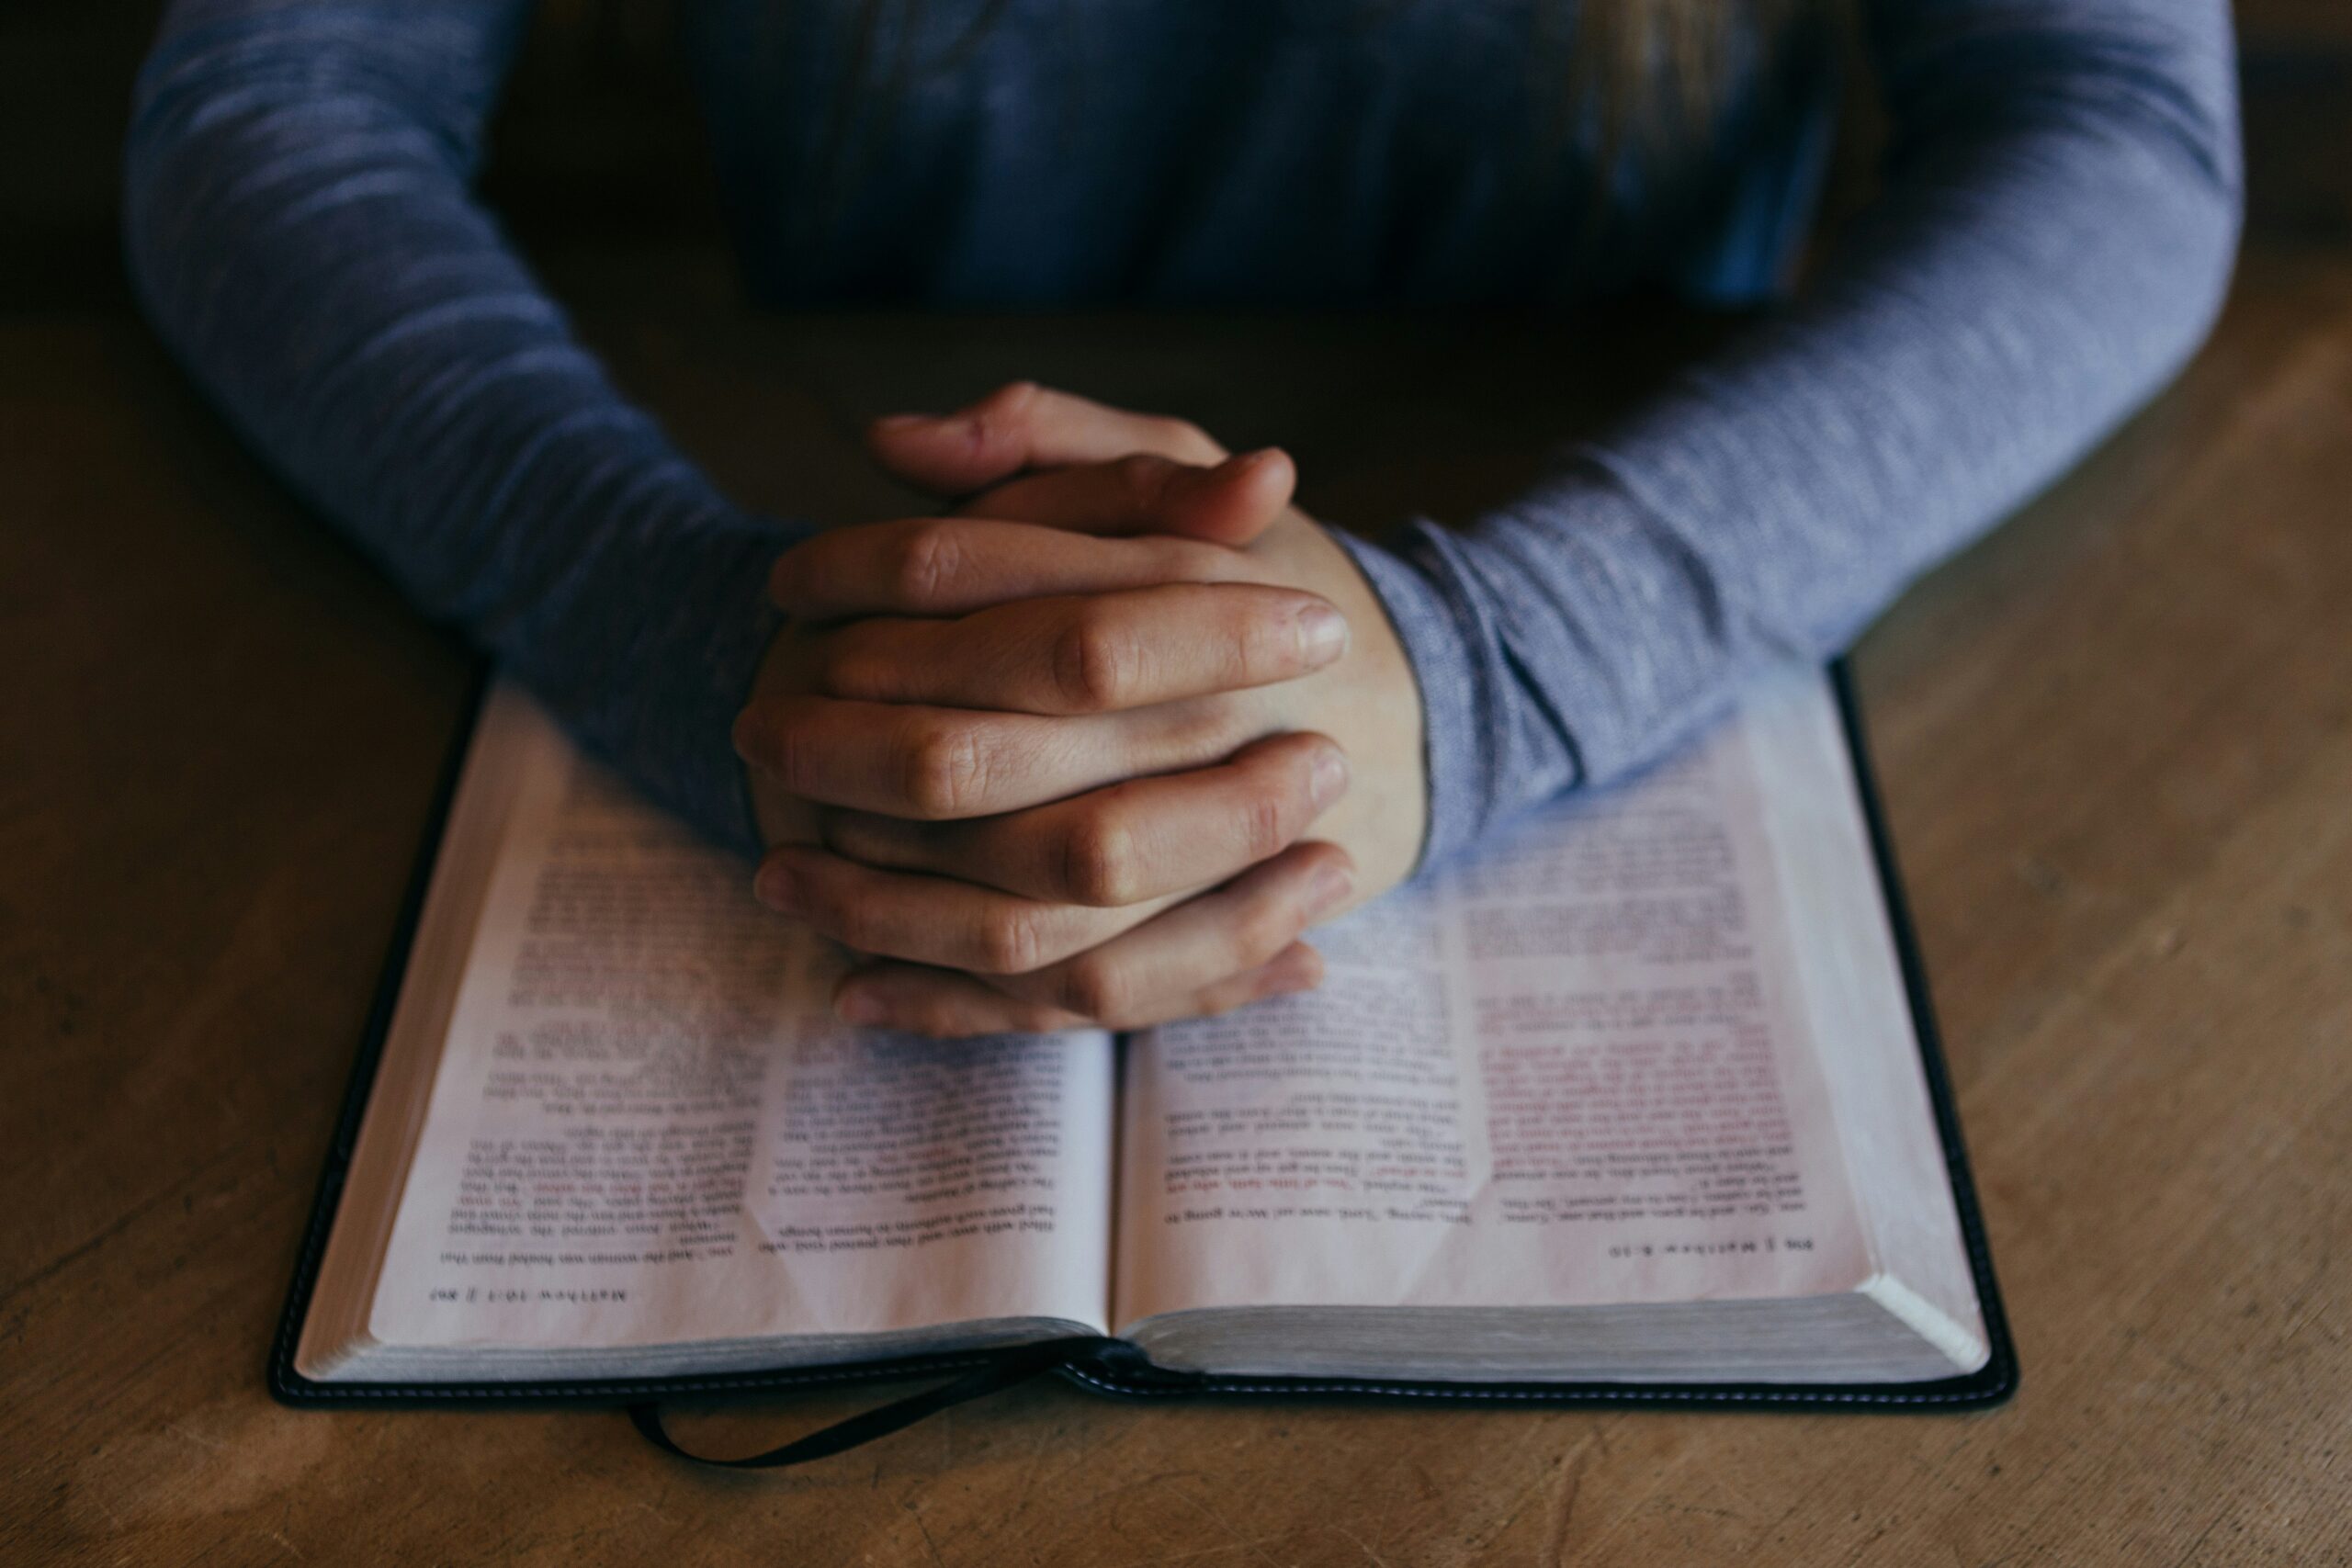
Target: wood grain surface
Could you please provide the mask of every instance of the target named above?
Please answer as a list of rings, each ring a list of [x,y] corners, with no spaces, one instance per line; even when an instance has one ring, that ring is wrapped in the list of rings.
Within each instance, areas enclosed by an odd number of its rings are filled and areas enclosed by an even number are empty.
[[[1139,1408],[1033,1385],[806,1470],[757,1478],[670,1462],[608,1414],[291,1413],[267,1400],[261,1367],[328,1132],[465,684],[464,651],[272,483],[186,388],[139,325],[108,312],[0,320],[0,1558],[7,1562],[1115,1564],[2334,1562],[2352,1553],[2352,266],[2339,250],[2266,248],[2249,256],[2222,329],[2179,385],[2024,515],[1915,590],[1863,643],[1857,666],[2026,1372],[2012,1405],[1977,1417],[1485,1413],[1271,1405]],[[1281,440],[1299,455],[1312,510],[1369,527],[1415,509],[1453,515],[1522,478],[1550,442],[1638,388],[1715,329],[1661,318],[1572,322],[755,319],[704,263],[653,255],[560,278],[623,378],[747,500],[831,518],[878,515],[897,503],[848,457],[851,421],[894,405],[938,404],[1021,372],[1193,416],[1238,444]],[[857,1408],[865,1393],[687,1416],[681,1427],[709,1449],[751,1448]]]

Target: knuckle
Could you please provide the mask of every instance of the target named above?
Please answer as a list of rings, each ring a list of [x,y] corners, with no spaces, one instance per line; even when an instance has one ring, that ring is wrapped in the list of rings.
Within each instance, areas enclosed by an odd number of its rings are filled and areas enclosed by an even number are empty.
[[[1149,512],[1160,503],[1178,468],[1169,457],[1148,453],[1139,453],[1119,459],[1115,467],[1114,477],[1125,503],[1134,512],[1141,513]]]
[[[1168,754],[1192,766],[1230,757],[1238,749],[1263,737],[1265,724],[1253,709],[1227,694],[1171,704],[1162,728]]]
[[[1060,876],[1063,895],[1078,904],[1102,908],[1119,907],[1136,901],[1140,868],[1133,835],[1126,824],[1109,812],[1098,809],[1079,819],[1069,830],[1062,845]]]
[[[1001,419],[1015,419],[1026,412],[1042,389],[1039,383],[1030,378],[1017,378],[1001,384],[982,400],[981,409],[987,413]]]
[[[1269,960],[1297,937],[1305,928],[1303,917],[1290,899],[1262,896],[1250,899],[1237,915],[1230,929],[1240,968],[1252,968]]]
[[[987,750],[978,731],[958,720],[928,725],[919,729],[908,748],[903,792],[910,806],[922,817],[943,818],[968,816],[987,793]]]
[[[1125,702],[1138,680],[1138,649],[1132,637],[1100,612],[1089,609],[1069,622],[1056,638],[1050,658],[1053,682],[1061,699],[1079,713],[1115,708]]]
[[[1008,445],[1018,446],[1024,444],[1020,434],[1035,421],[1035,404],[1042,389],[1034,380],[1018,379],[1001,384],[969,409],[971,438],[977,451],[994,451]]]
[[[1026,974],[1041,966],[1044,960],[1045,936],[1037,912],[1015,906],[993,908],[982,919],[979,935],[979,961],[984,972],[1003,975]]]
[[[1286,848],[1292,838],[1291,815],[1285,795],[1278,790],[1262,789],[1253,792],[1239,808],[1239,828],[1243,849],[1252,865],[1267,859]]]
[[[1064,1010],[1107,1025],[1125,1020],[1133,1002],[1133,986],[1115,962],[1089,955],[1070,963],[1061,978],[1058,999]]]
[[[1306,662],[1298,619],[1304,596],[1295,597],[1254,587],[1229,587],[1210,592],[1223,593],[1237,621],[1237,632],[1226,644],[1228,679],[1238,683],[1299,672]]]
[[[952,588],[963,571],[967,556],[962,529],[950,520],[935,520],[909,530],[898,545],[890,567],[891,582],[899,600],[914,606],[934,603]]]

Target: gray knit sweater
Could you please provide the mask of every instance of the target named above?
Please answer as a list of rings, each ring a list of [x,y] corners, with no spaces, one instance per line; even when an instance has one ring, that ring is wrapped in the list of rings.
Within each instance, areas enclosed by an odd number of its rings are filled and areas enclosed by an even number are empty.
[[[2167,378],[2203,335],[2226,285],[2242,210],[2233,51],[2225,0],[1876,0],[1867,37],[1895,131],[1883,198],[1765,323],[1493,514],[1417,524],[1392,547],[1353,547],[1400,629],[1427,699],[1435,858],[1460,849],[1517,807],[1625,773],[1715,713],[1761,662],[1835,651],[1915,576],[2044,486]],[[957,0],[933,5],[699,0],[684,29],[748,279],[783,301],[1544,304],[1660,282],[1713,300],[1775,300],[1811,218],[1835,87],[1820,51],[1741,51],[1714,143],[1697,157],[1597,156],[1592,130],[1560,112],[1566,18],[1542,0]],[[820,519],[771,520],[732,504],[613,388],[469,188],[527,6],[524,0],[179,0],[140,80],[127,168],[127,246],[156,326],[232,422],[302,494],[381,560],[429,613],[460,622],[590,744],[717,836],[753,840],[728,731],[774,623],[761,589],[774,554]]]

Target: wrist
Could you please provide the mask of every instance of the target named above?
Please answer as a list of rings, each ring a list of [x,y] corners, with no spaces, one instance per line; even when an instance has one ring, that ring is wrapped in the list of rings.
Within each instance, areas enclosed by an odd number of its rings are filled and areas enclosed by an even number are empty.
[[[1402,555],[1341,530],[1328,531],[1363,581],[1369,606],[1351,612],[1351,625],[1376,615],[1401,665],[1413,697],[1414,745],[1420,763],[1419,836],[1407,875],[1414,875],[1443,861],[1475,838],[1481,815],[1474,807],[1491,795],[1487,765],[1492,748],[1481,742],[1477,730],[1479,670],[1454,608],[1436,583]]]
[[[1353,763],[1351,790],[1317,826],[1317,833],[1347,846],[1357,861],[1357,898],[1359,903],[1407,880],[1419,866],[1429,830],[1428,753],[1422,697],[1409,658],[1378,593],[1340,533],[1293,513],[1301,527],[1276,526],[1259,546],[1282,561],[1286,575],[1313,584],[1340,609],[1351,627],[1348,653],[1338,664],[1301,683],[1324,688],[1306,701],[1315,728],[1342,741]]]

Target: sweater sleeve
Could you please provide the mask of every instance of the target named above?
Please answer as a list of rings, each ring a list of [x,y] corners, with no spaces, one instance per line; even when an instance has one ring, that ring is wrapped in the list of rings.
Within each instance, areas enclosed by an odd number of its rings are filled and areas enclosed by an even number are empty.
[[[1871,29],[1894,134],[1883,195],[1792,304],[1598,441],[1575,448],[1531,491],[1456,531],[1419,520],[1390,550],[1350,545],[1391,613],[1423,686],[1432,794],[1425,865],[1472,843],[1490,823],[1568,788],[1611,781],[1653,760],[1728,704],[1743,677],[1770,661],[1825,658],[1859,632],[1908,581],[2051,482],[2175,373],[2211,327],[2233,260],[2243,206],[2232,41],[2225,0],[1880,0]]]
[[[485,126],[529,7],[526,0],[177,0],[138,82],[126,166],[125,237],[132,280],[153,323],[206,393],[294,490],[385,565],[428,613],[458,624],[538,695],[573,733],[704,830],[741,848],[756,838],[729,731],[775,624],[761,588],[787,531],[732,506],[608,380],[470,193]]]

